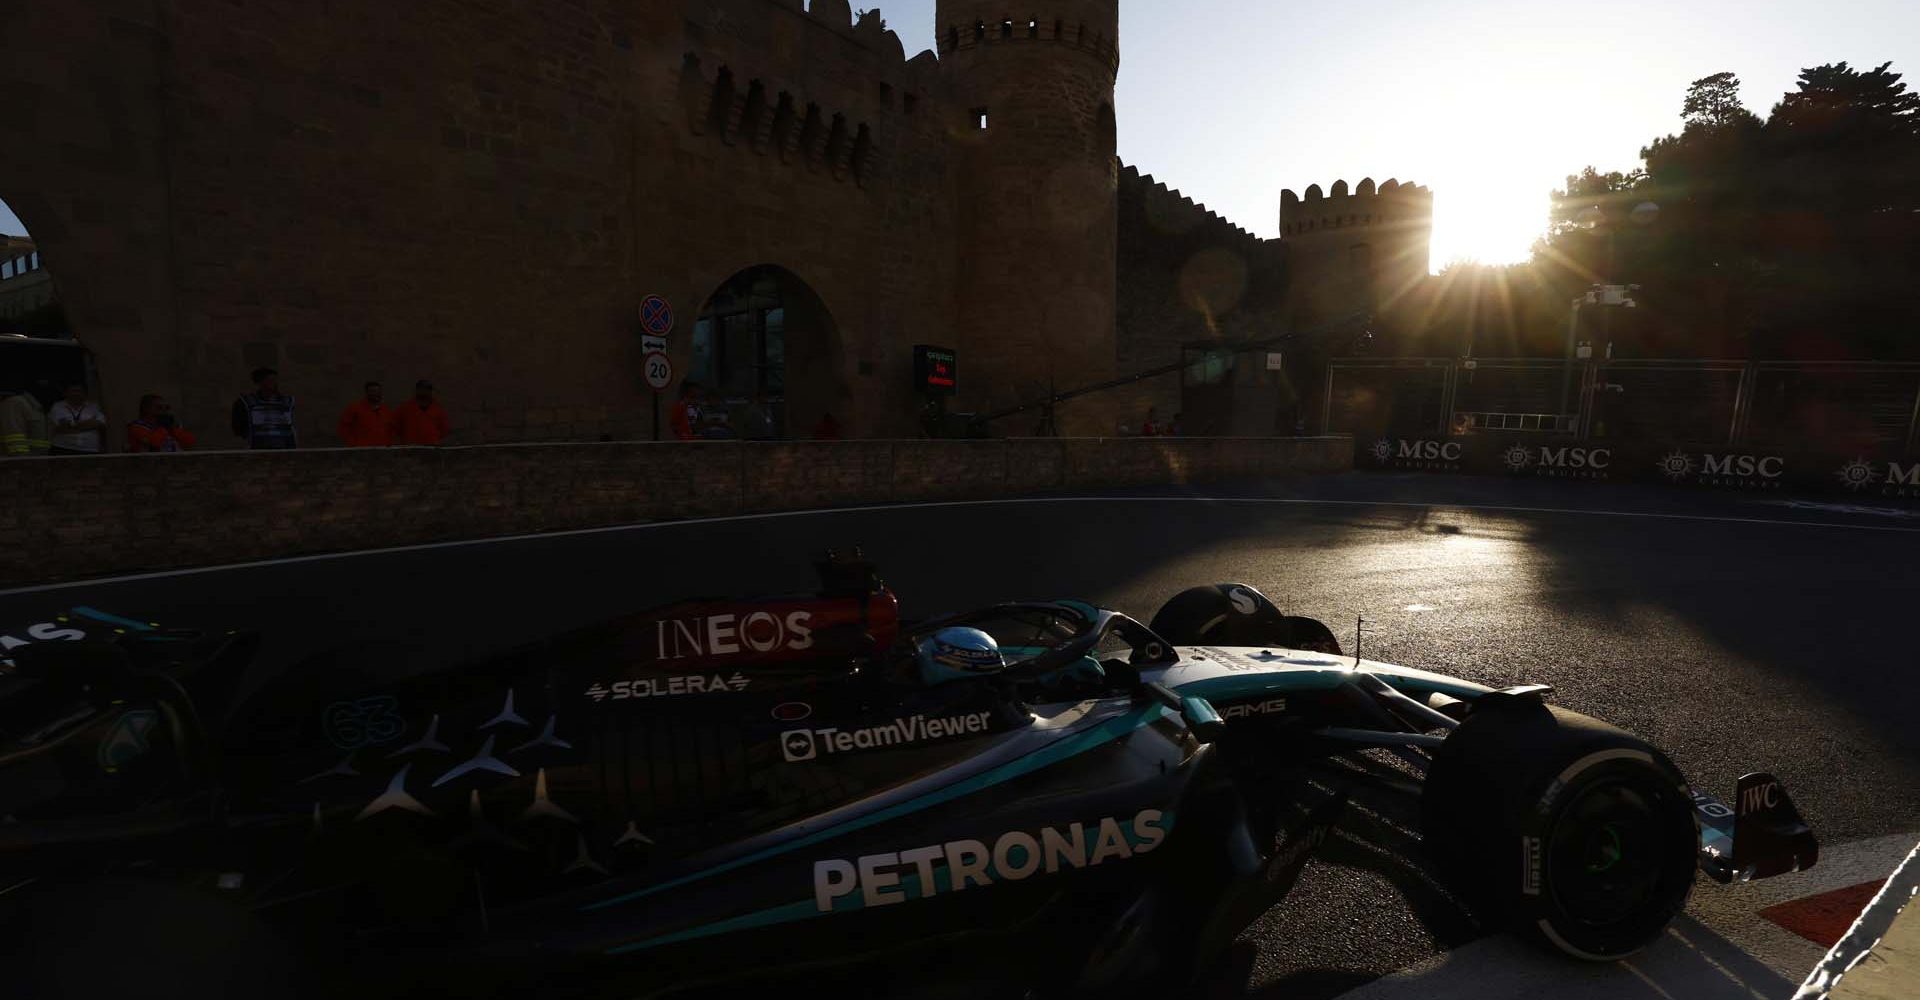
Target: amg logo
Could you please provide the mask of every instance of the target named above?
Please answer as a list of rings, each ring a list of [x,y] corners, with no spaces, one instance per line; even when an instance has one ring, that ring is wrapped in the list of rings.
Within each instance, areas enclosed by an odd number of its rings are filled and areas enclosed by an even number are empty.
[[[856,906],[885,906],[1002,881],[1020,881],[1042,872],[1053,874],[1065,868],[1085,868],[1150,852],[1162,843],[1168,833],[1161,809],[1145,809],[1128,820],[1108,816],[1094,824],[1074,823],[1064,829],[1046,826],[1033,834],[1017,830],[1000,835],[991,846],[981,840],[962,840],[849,859],[820,860],[813,865],[813,888],[817,912],[833,912],[836,900],[860,891]],[[916,881],[903,885],[904,869],[910,870]],[[936,872],[935,865],[944,861],[944,872]]]
[[[1237,704],[1224,707],[1220,710],[1222,717],[1227,719],[1246,718],[1256,714],[1263,715],[1286,713],[1287,700],[1283,698],[1273,698],[1261,702]]]
[[[743,616],[728,614],[681,620],[660,620],[656,622],[657,659],[664,660],[692,657],[736,655],[742,652],[767,653],[779,649],[804,650],[812,647],[811,612],[791,611],[783,619],[768,611],[756,611]]]
[[[1708,476],[1759,477],[1767,479],[1779,478],[1783,473],[1784,460],[1778,456],[1720,455],[1705,454],[1703,458],[1702,474]]]
[[[1558,448],[1544,445],[1539,448],[1539,463],[1542,468],[1607,469],[1611,461],[1611,450],[1603,448],[1590,449],[1582,447],[1562,446]]]
[[[1769,782],[1764,784],[1753,786],[1742,790],[1738,808],[1740,816],[1748,816],[1764,810],[1777,807],[1779,803],[1779,790],[1777,782]]]

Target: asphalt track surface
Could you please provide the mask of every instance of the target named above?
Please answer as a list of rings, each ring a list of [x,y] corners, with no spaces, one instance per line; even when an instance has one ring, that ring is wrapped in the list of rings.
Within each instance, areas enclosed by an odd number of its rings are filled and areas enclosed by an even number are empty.
[[[1148,617],[1170,595],[1197,582],[1236,581],[1256,586],[1293,612],[1323,618],[1351,649],[1356,617],[1367,618],[1363,654],[1498,685],[1551,683],[1557,702],[1621,725],[1664,747],[1696,784],[1729,796],[1740,773],[1773,769],[1827,845],[1869,844],[1864,871],[1920,828],[1920,518],[1907,511],[1623,486],[1411,475],[1357,474],[1208,491],[875,508],[675,524],[284,562],[0,593],[0,622],[24,622],[79,604],[163,622],[244,625],[267,636],[250,684],[325,646],[360,640],[405,640],[437,660],[482,654],[629,610],[684,597],[810,589],[809,555],[828,546],[863,545],[914,617],[1007,599],[1078,597]],[[1753,928],[1752,909],[1795,888],[1701,887],[1676,934],[1624,969],[1533,964],[1509,939],[1487,936],[1427,876],[1417,860],[1417,813],[1394,804],[1362,802],[1286,902],[1256,923],[1202,988],[1203,995],[1281,997],[1483,995],[1786,997],[1818,948]]]

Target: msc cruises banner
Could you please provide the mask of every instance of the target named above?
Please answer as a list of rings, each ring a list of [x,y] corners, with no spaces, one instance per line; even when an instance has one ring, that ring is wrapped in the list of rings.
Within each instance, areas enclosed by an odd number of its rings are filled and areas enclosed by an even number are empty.
[[[1658,443],[1575,439],[1497,433],[1463,436],[1355,436],[1357,470],[1450,472],[1597,482],[1644,482],[1684,488],[1758,492],[1776,490],[1834,495],[1874,501],[1920,502],[1920,457],[1869,453],[1823,453],[1679,442]]]

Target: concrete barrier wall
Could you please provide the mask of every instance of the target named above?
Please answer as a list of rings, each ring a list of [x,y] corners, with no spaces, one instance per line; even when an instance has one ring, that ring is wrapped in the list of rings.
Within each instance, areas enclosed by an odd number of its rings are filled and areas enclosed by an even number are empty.
[[[654,520],[896,502],[978,499],[1135,486],[1195,484],[1352,469],[1354,445],[1348,437],[1215,439],[1020,439],[989,441],[908,441],[544,444],[278,452],[221,452],[0,460],[0,585],[431,542],[597,527]]]

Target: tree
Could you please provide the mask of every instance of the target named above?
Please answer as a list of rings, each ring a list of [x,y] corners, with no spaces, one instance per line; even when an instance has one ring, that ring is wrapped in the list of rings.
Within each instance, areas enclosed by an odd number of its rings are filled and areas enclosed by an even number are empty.
[[[1724,71],[1693,81],[1683,104],[1682,119],[1686,131],[1722,131],[1754,127],[1760,125],[1760,120],[1745,108],[1739,99],[1740,81],[1733,73]]]
[[[1598,282],[1639,284],[1635,319],[1643,338],[1626,350],[1691,357],[1920,358],[1920,99],[1886,63],[1867,71],[1837,63],[1807,68],[1764,122],[1740,105],[1740,79],[1726,71],[1692,81],[1681,107],[1682,129],[1642,148],[1642,168],[1615,172],[1588,166],[1554,192],[1545,234],[1536,243],[1530,265],[1501,272],[1461,267],[1434,281],[1420,309],[1427,320],[1418,334],[1435,346],[1473,339],[1487,353],[1497,341],[1522,351],[1558,350],[1538,329],[1564,314],[1568,300]],[[1633,208],[1648,200],[1658,205],[1657,222],[1633,223]]]
[[[1891,62],[1865,72],[1851,69],[1845,61],[1803,70],[1799,76],[1799,88],[1776,105],[1768,122],[1769,130],[1823,138],[1920,135],[1920,94],[1909,93],[1899,74],[1890,71]]]

